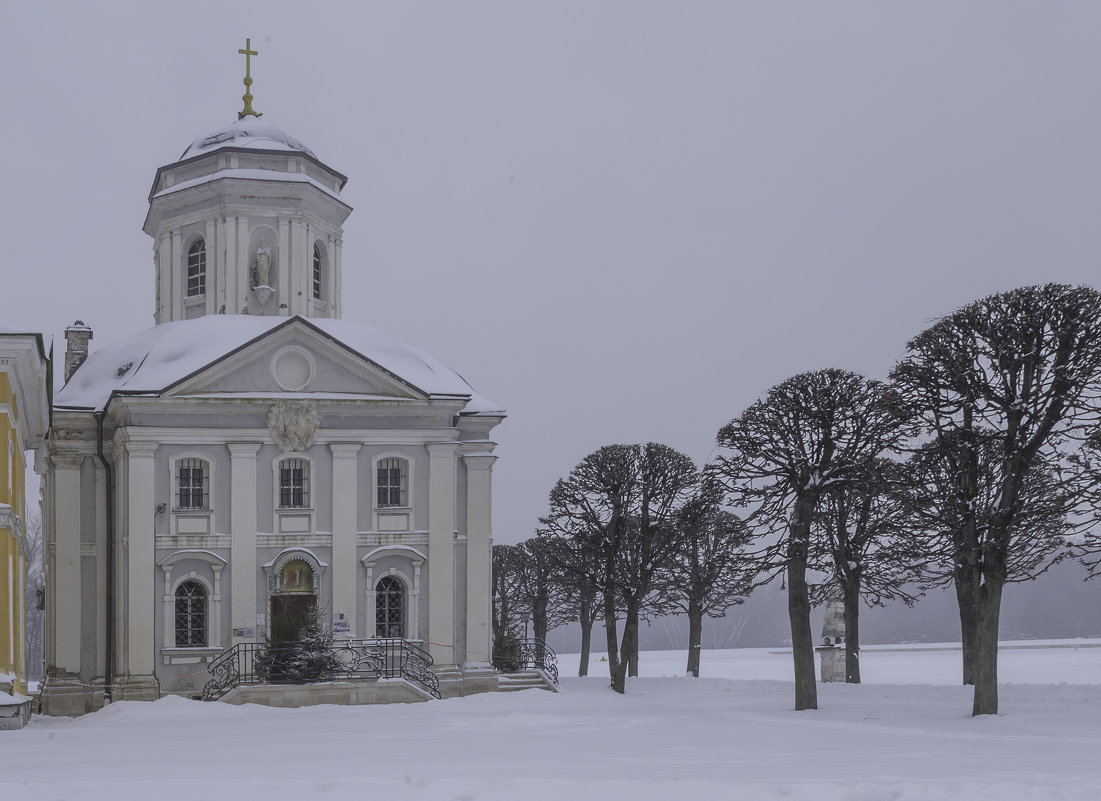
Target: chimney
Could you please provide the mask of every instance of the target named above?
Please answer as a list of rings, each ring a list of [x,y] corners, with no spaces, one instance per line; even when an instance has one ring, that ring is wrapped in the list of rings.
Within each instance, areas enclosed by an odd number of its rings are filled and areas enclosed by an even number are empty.
[[[85,325],[82,321],[78,320],[65,331],[66,341],[65,364],[65,382],[68,382],[74,372],[81,366],[88,356],[88,344],[93,335],[92,329]]]

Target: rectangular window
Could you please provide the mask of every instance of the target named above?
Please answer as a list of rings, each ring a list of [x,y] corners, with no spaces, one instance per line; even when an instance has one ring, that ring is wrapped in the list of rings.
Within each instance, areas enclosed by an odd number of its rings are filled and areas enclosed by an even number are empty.
[[[179,460],[177,464],[177,509],[207,509],[209,500],[208,490],[209,480],[204,460],[190,458]]]
[[[387,458],[379,461],[377,475],[377,507],[407,507],[407,473],[405,460],[397,458]]]
[[[308,472],[309,467],[307,461],[300,459],[287,459],[280,463],[279,474],[279,504],[281,508],[305,508],[309,506],[308,483],[309,479]]]

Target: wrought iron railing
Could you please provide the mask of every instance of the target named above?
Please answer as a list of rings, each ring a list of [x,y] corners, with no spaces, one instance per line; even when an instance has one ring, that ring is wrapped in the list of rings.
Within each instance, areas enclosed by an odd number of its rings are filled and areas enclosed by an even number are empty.
[[[439,679],[431,669],[433,661],[428,653],[409,641],[398,638],[379,638],[375,639],[336,641],[326,649],[304,649],[301,643],[239,643],[218,657],[207,669],[211,676],[203,690],[203,700],[217,700],[237,686],[263,684],[305,684],[336,680],[359,679],[402,678],[436,698],[440,698]]]
[[[559,681],[556,653],[543,640],[532,638],[517,640],[515,643],[516,649],[514,653],[514,669],[538,669],[546,673],[553,683],[557,685]]]

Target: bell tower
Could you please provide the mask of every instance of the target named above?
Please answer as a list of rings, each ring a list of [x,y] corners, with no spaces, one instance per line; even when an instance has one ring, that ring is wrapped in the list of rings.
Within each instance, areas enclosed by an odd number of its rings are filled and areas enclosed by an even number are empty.
[[[341,311],[341,263],[342,225],[352,210],[339,196],[348,179],[319,160],[311,150],[279,128],[260,119],[262,115],[253,109],[251,58],[259,55],[248,40],[240,52],[246,59],[244,106],[233,124],[195,139],[177,161],[158,169],[149,197],[149,210],[142,230],[153,238],[156,293],[154,319],[157,324],[215,314],[241,314],[338,318]]]

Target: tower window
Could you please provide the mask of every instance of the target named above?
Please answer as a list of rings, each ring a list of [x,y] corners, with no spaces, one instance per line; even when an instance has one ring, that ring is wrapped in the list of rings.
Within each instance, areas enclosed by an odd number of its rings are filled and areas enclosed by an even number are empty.
[[[319,245],[315,244],[313,249],[312,292],[312,298],[320,300],[322,297],[323,257]]]
[[[205,241],[198,237],[189,249],[187,260],[187,282],[186,293],[187,297],[195,297],[205,294],[206,284],[205,285],[206,272]]]

